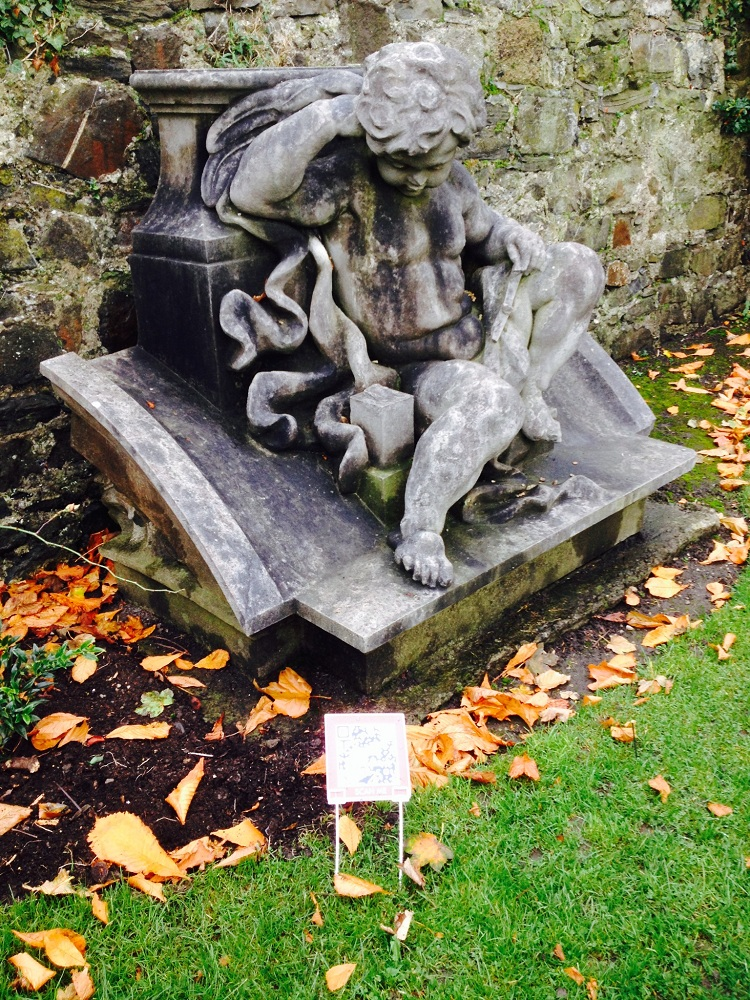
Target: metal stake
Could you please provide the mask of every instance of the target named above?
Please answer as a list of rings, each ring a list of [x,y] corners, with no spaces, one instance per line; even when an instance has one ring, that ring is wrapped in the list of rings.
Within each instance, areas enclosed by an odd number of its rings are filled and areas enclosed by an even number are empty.
[[[335,861],[334,874],[338,875],[339,871],[340,853],[339,824],[339,810],[340,808],[338,802],[335,805]]]
[[[399,823],[399,882],[401,883],[403,879],[404,845],[404,822],[403,801],[398,801]]]

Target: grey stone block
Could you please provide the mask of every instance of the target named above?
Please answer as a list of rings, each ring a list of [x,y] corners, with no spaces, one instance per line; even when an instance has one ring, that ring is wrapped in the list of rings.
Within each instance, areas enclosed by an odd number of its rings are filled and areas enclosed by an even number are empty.
[[[574,102],[568,97],[524,94],[520,99],[516,121],[516,142],[520,153],[533,155],[563,153],[573,147],[577,134],[577,114]]]
[[[397,464],[409,456],[414,445],[414,396],[380,385],[374,385],[350,398],[350,422],[363,429],[371,463],[380,468],[388,468]]]

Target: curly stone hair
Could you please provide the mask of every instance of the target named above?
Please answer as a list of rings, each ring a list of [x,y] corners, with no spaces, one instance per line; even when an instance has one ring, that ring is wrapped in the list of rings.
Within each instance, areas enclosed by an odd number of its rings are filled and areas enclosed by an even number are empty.
[[[356,101],[356,114],[375,151],[388,153],[399,151],[415,156],[428,152],[440,143],[448,133],[454,134],[460,145],[467,145],[472,136],[486,121],[483,94],[478,75],[463,54],[453,48],[426,42],[413,43],[391,43],[365,59],[362,91]]]

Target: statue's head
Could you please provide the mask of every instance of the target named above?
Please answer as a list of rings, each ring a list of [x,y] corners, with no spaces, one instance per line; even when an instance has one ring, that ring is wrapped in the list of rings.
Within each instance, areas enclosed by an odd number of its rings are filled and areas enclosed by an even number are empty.
[[[478,75],[466,58],[455,49],[426,42],[389,44],[365,59],[362,91],[356,101],[356,113],[365,133],[368,145],[375,154],[379,171],[386,181],[409,195],[417,195],[426,187],[435,187],[447,179],[457,146],[468,144],[473,135],[486,121],[483,94]]]

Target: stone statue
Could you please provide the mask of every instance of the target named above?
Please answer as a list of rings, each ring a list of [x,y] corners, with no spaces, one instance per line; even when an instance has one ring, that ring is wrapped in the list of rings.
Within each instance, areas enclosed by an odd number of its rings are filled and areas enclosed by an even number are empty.
[[[479,77],[457,50],[422,42],[389,44],[365,60],[364,72],[337,70],[267,88],[235,103],[213,124],[208,139],[209,160],[203,174],[203,198],[226,221],[240,226],[277,248],[281,259],[266,281],[264,295],[254,298],[239,288],[224,296],[220,318],[223,330],[240,345],[232,366],[239,370],[256,364],[260,355],[290,354],[300,360],[287,369],[269,370],[266,362],[252,378],[246,406],[252,432],[273,449],[300,445],[304,434],[290,408],[299,401],[316,399],[314,429],[329,453],[342,454],[337,475],[341,491],[351,491],[369,460],[363,431],[347,421],[349,397],[375,384],[397,386],[414,397],[418,435],[394,557],[415,580],[431,587],[450,585],[453,573],[441,537],[448,509],[469,492],[488,463],[503,455],[520,432],[530,441],[559,441],[561,427],[543,398],[553,376],[573,354],[605,285],[596,253],[576,243],[546,245],[537,234],[489,209],[456,153],[486,121]]]

